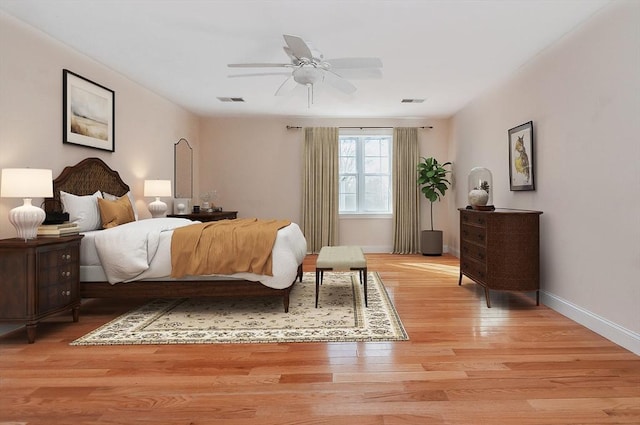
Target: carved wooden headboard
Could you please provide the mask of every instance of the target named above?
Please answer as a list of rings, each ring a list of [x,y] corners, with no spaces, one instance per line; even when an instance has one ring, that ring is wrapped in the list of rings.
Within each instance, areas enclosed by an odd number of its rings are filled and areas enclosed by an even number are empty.
[[[44,208],[46,212],[62,212],[62,205],[60,201],[60,190],[80,196],[90,195],[99,190],[118,196],[122,196],[130,190],[129,186],[122,180],[118,172],[113,170],[99,158],[91,157],[85,159],[73,166],[69,166],[65,167],[59,176],[53,180],[53,198],[46,198],[44,204]]]

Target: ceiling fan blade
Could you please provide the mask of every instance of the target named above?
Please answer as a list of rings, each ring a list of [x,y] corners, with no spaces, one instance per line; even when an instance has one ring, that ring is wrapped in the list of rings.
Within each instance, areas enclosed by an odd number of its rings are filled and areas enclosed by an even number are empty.
[[[339,75],[344,78],[349,80],[356,79],[378,79],[382,78],[382,70],[378,68],[356,68],[352,69],[349,68],[345,69],[339,69]]]
[[[237,74],[233,74],[226,76],[229,78],[236,78],[249,77],[270,76],[289,76],[292,74],[289,72],[274,72],[270,73],[255,73]]]
[[[330,64],[331,69],[344,69],[367,68],[382,68],[382,63],[381,59],[377,58],[352,58],[343,58],[327,59],[323,61]]]
[[[295,58],[299,59],[304,58],[311,60],[313,57],[311,50],[304,40],[297,36],[284,34],[283,36],[286,43]]]
[[[294,79],[293,76],[289,76],[280,86],[275,93],[276,96],[280,96],[285,94],[289,92],[295,88],[298,84]]]
[[[249,68],[270,67],[291,67],[292,65],[293,64],[288,64],[266,63],[236,63],[234,64],[228,64],[227,66],[231,68]]]
[[[345,79],[338,75],[330,71],[326,71],[324,77],[324,82],[341,91],[346,94],[352,94],[358,89],[354,85]]]

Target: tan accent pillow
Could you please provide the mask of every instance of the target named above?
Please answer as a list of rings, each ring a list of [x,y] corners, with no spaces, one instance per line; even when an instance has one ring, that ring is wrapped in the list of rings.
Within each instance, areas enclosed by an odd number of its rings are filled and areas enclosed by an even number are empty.
[[[126,194],[121,197],[113,201],[98,198],[98,205],[102,222],[102,226],[106,229],[130,222],[135,221],[134,212],[130,200]]]

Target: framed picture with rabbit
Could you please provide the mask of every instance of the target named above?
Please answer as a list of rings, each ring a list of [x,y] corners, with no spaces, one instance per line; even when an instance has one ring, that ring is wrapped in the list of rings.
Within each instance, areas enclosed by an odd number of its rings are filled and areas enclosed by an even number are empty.
[[[534,177],[534,141],[533,122],[530,121],[508,130],[509,139],[509,165],[510,191],[524,191],[535,190]]]

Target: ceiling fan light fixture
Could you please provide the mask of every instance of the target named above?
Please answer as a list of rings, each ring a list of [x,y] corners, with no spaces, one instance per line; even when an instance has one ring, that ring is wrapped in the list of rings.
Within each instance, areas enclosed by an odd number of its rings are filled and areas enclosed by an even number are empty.
[[[296,82],[300,84],[307,85],[312,85],[322,80],[323,77],[322,70],[312,66],[303,66],[298,68],[293,71],[293,77]]]

